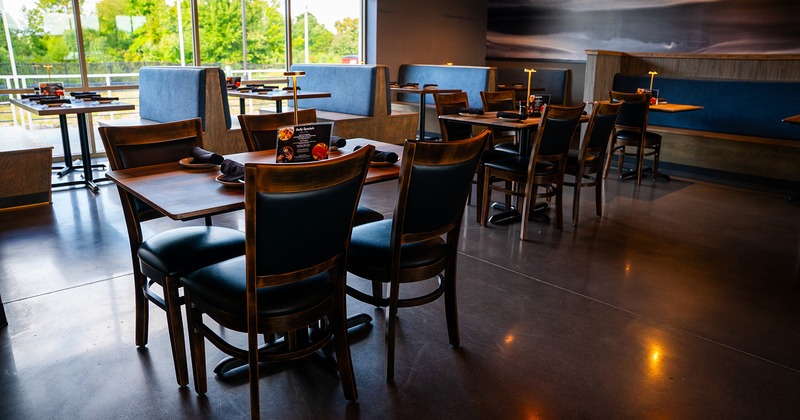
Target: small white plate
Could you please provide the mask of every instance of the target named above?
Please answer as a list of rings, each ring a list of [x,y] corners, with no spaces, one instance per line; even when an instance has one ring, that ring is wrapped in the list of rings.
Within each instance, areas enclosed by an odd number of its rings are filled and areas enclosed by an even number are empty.
[[[212,163],[192,163],[194,159],[193,157],[184,158],[178,161],[183,166],[190,169],[205,169],[214,168],[217,166],[219,166]]]
[[[459,112],[458,115],[466,117],[482,117],[486,114],[476,114],[463,112]]]
[[[524,120],[517,118],[501,117],[497,117],[500,119],[506,121],[515,122],[519,122],[524,121]]]
[[[219,174],[215,179],[216,181],[225,186],[231,187],[242,188],[243,188],[245,184],[243,180],[235,181],[236,182],[225,181],[221,179],[224,175],[225,174]]]

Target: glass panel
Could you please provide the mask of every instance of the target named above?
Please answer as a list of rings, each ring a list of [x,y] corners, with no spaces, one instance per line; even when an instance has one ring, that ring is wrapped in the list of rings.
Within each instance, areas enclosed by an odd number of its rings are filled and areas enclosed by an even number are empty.
[[[61,82],[67,88],[79,88],[81,84],[80,70],[72,3],[68,0],[53,0],[32,2],[1,0],[3,36],[0,71],[0,89],[16,90],[29,92],[41,82]],[[22,126],[36,132],[30,136],[53,145],[55,157],[63,154],[58,116],[38,117],[9,104],[8,100],[12,95],[7,93],[0,95],[0,126]],[[76,131],[71,139],[77,151],[78,137]]]
[[[357,64],[362,62],[361,41],[361,0],[341,0],[337,1],[323,0],[292,0],[292,51],[294,63],[334,63]]]

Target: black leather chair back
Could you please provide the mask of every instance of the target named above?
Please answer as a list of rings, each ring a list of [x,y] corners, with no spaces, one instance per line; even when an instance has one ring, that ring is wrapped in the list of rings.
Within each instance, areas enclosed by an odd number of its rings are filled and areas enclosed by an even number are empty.
[[[620,112],[616,120],[616,124],[628,128],[638,128],[645,130],[647,126],[647,120],[649,109],[650,95],[646,94],[624,93],[620,92],[610,91],[609,93],[611,102],[615,102],[624,101]]]
[[[403,213],[402,234],[442,231],[460,220],[472,184],[472,180],[490,131],[485,131],[479,135],[466,140],[446,142],[414,142],[414,148],[406,147],[404,166],[398,203],[405,201],[403,208],[396,209],[395,214]],[[444,165],[439,161],[447,161]],[[410,170],[405,165],[411,165]]]
[[[614,128],[618,114],[614,113],[615,114],[598,114],[596,115],[593,128],[588,139],[588,143],[587,147],[590,149],[599,149],[604,148],[608,145],[609,138]]]

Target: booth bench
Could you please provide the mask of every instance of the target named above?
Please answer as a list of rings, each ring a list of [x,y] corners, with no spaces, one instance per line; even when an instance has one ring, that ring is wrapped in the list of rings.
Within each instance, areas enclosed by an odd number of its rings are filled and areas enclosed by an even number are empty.
[[[104,125],[137,125],[161,123],[201,117],[203,124],[203,135],[204,147],[221,154],[230,154],[246,151],[246,146],[238,122],[232,119],[230,114],[224,72],[218,67],[151,66],[141,68],[139,72],[139,119],[116,120],[100,123]]]
[[[659,97],[670,103],[703,106],[702,110],[680,113],[650,112],[648,123],[649,130],[661,133],[664,137],[662,153],[671,154],[681,161],[697,167],[727,172],[732,175],[744,175],[753,174],[759,177],[800,182],[800,129],[796,126],[782,122],[784,118],[800,113],[800,83],[794,82],[712,79],[654,76],[653,89],[658,89]],[[639,88],[649,88],[650,79],[648,75],[619,74],[614,75],[613,90],[633,93]],[[735,153],[725,143],[736,142]]]
[[[399,84],[410,83],[418,83],[420,88],[427,84],[436,84],[439,89],[458,89],[467,93],[470,106],[480,108],[482,103],[480,95],[481,91],[496,91],[496,67],[459,66],[412,64],[403,64],[399,67],[397,80]],[[419,95],[397,93],[395,102],[391,105],[393,110],[419,113]],[[438,118],[433,100],[429,100],[426,105],[425,114],[425,132],[439,133],[440,129]]]
[[[414,139],[419,115],[413,112],[391,110],[388,68],[383,65],[300,64],[296,64],[291,67],[291,71],[304,71],[305,75],[297,78],[297,83],[301,90],[332,93],[330,98],[307,99],[298,99],[300,109],[316,108],[318,121],[334,121],[333,134],[345,138],[363,137],[388,143],[402,144],[405,139]],[[271,112],[261,109],[262,113]],[[290,101],[291,107],[296,106]]]

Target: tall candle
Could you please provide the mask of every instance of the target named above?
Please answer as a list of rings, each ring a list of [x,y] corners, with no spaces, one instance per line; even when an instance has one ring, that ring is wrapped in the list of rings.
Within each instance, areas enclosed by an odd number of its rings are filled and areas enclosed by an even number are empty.
[[[526,101],[529,101],[530,99],[531,85],[531,81],[532,73],[534,73],[537,71],[534,69],[529,69],[525,68],[524,71],[529,74],[528,75],[527,86],[527,90]]]
[[[653,80],[655,75],[658,74],[656,71],[649,71],[648,73],[650,76],[650,83],[649,90],[652,91],[653,87]]]

